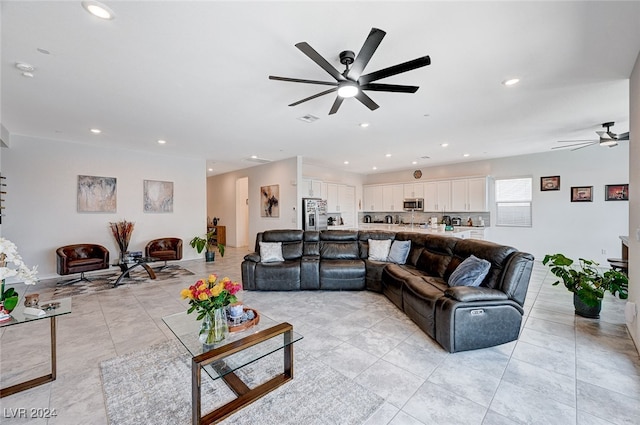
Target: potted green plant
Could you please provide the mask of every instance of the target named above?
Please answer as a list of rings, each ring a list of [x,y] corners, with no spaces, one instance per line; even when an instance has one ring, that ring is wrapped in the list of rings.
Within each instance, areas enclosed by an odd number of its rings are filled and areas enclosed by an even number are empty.
[[[579,258],[577,265],[574,265],[574,261],[561,254],[548,255],[544,257],[542,263],[549,266],[551,273],[560,278],[552,285],[557,285],[562,281],[565,287],[574,294],[574,305],[576,314],[591,318],[598,318],[600,313],[602,300],[606,291],[622,299],[628,299],[628,278],[624,273],[614,270],[603,271],[595,261]]]
[[[224,257],[225,246],[220,243],[216,243],[216,237],[215,230],[210,230],[204,237],[196,236],[189,242],[190,246],[200,253],[206,248],[205,258],[207,262],[211,262],[215,260],[215,255],[214,248],[217,246],[220,253],[221,257]]]

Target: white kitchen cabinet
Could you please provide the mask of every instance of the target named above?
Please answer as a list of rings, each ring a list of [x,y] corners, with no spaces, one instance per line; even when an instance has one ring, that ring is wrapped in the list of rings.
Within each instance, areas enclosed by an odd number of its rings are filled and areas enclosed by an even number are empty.
[[[355,186],[340,185],[338,188],[340,207],[341,218],[343,219],[343,225],[347,227],[354,227],[356,224],[356,213],[355,190]]]
[[[424,198],[424,183],[407,183],[403,185],[403,198]]]
[[[482,177],[480,178],[474,178],[454,180],[451,183],[451,211],[461,212],[462,211],[486,211],[487,205],[486,199],[487,191],[487,182],[486,178]]]
[[[363,187],[363,192],[364,204],[363,211],[368,212],[376,212],[383,211],[383,185],[370,185]]]
[[[339,212],[338,188],[338,184],[328,183],[327,186],[327,194],[326,198],[327,202],[327,212],[332,213]]]
[[[487,178],[483,177],[475,178],[468,179],[468,197],[469,211],[488,211],[487,204]]]
[[[327,195],[322,191],[323,183],[322,181],[309,179],[303,179],[303,197],[307,197],[319,198],[324,199]]]
[[[430,212],[443,211],[441,212],[451,211],[451,181],[447,180],[428,182],[424,184],[425,191],[425,211]]]
[[[391,185],[382,185],[382,191],[383,211],[388,212],[394,212],[402,211],[403,201],[404,196],[403,193],[403,184],[393,184]]]

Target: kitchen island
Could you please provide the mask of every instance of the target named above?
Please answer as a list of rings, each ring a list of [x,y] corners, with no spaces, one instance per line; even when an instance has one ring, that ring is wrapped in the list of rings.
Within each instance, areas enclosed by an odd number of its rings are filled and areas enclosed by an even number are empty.
[[[472,237],[472,228],[468,227],[453,227],[453,230],[445,231],[447,230],[434,229],[428,226],[424,227],[420,225],[400,224],[368,223],[360,223],[357,227],[361,230],[379,230],[397,232],[409,232],[425,234],[436,234],[438,235],[455,237],[463,239],[468,239]]]

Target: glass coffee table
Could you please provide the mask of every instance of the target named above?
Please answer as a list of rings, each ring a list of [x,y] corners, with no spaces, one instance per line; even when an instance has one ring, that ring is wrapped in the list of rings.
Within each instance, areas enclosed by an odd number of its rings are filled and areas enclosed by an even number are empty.
[[[150,279],[156,279],[155,273],[151,267],[146,263],[150,263],[160,261],[160,259],[153,257],[133,257],[125,260],[121,259],[116,261],[113,265],[119,267],[122,273],[121,274],[114,283],[113,287],[119,286],[124,278],[128,278],[131,270],[139,266],[145,269]]]
[[[50,319],[51,362],[51,373],[46,375],[4,388],[0,389],[0,398],[8,396],[56,380],[56,320],[58,316],[69,314],[71,313],[71,297],[58,299],[49,302],[41,301],[39,307],[46,313],[40,316],[25,314],[25,307],[19,304],[11,313],[11,318],[4,321],[0,322],[0,328],[23,324],[44,319]]]
[[[259,323],[243,331],[230,333],[224,340],[216,344],[208,351],[204,349],[198,337],[201,322],[196,320],[197,314],[188,314],[187,311],[164,317],[163,321],[192,355],[192,424],[210,424],[221,420],[280,386],[293,379],[293,344],[304,337],[293,332],[293,326],[288,323],[279,323],[261,314]],[[283,351],[283,373],[276,375],[269,380],[253,388],[249,388],[235,372],[244,367],[281,350]],[[201,373],[203,369],[213,380],[222,379],[235,394],[235,399],[202,416],[201,395]]]

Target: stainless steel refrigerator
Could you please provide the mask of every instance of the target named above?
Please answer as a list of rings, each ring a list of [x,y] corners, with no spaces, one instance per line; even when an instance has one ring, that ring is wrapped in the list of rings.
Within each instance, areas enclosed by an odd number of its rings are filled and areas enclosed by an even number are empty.
[[[303,212],[303,230],[314,230],[318,231],[327,229],[327,201],[317,198],[303,198],[302,202]]]

